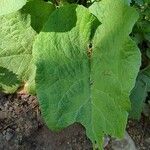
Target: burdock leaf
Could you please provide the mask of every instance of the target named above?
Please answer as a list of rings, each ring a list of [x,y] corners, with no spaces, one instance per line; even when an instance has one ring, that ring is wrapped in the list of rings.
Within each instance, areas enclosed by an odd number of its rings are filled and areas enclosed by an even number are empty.
[[[53,130],[59,130],[75,122],[79,122],[85,126],[87,134],[91,141],[98,144],[99,149],[102,149],[102,144],[104,135],[110,135],[118,137],[122,137],[124,133],[130,107],[129,94],[134,85],[140,64],[140,54],[138,49],[134,42],[129,38],[129,34],[138,16],[135,10],[130,7],[127,1],[117,0],[118,1],[106,0],[102,0],[102,1],[91,6],[90,11],[87,9],[82,6],[74,5],[66,5],[56,10],[50,17],[48,21],[34,43],[33,54],[37,69],[36,74],[36,88],[43,116],[49,128]],[[89,12],[91,11],[94,15]]]

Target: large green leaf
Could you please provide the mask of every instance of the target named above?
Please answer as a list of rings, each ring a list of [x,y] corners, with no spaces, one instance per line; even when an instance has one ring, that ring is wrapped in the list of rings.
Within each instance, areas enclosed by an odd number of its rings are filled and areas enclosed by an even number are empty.
[[[35,67],[32,61],[32,46],[34,41],[37,34],[34,30],[34,29],[38,32],[40,31],[47,19],[54,9],[54,5],[46,3],[41,0],[33,0],[28,2],[27,3],[21,10],[20,10],[14,13],[13,13],[6,15],[1,16],[0,19],[1,24],[0,25],[0,66],[6,70],[8,71],[6,72],[12,72],[13,76],[9,75],[9,78],[7,78],[7,83],[0,80],[0,83],[1,87],[5,92],[10,93],[15,92],[18,88],[19,86],[23,86],[26,90],[31,92],[31,93],[35,94],[35,84],[34,80],[35,74]],[[14,77],[13,77],[16,73],[17,82],[15,83]],[[3,73],[4,69],[0,70]]]
[[[27,0],[0,0],[0,16],[3,15],[11,13],[20,9],[25,5]]]
[[[116,1],[107,0],[103,0],[99,3],[96,3],[90,7],[90,11],[99,19],[102,24],[98,29],[93,40],[94,49],[93,50],[92,67],[91,80],[93,80],[95,84],[91,87],[93,94],[93,101],[95,108],[93,108],[94,112],[93,118],[94,122],[95,133],[102,133],[95,135],[98,140],[102,134],[108,134],[114,136],[122,137],[123,136],[127,121],[128,113],[130,106],[129,98],[130,92],[134,86],[136,77],[139,70],[140,64],[140,52],[135,43],[130,39],[129,34],[132,30],[132,28],[138,17],[137,13],[134,9],[129,7],[129,2],[125,0],[124,1],[120,0]],[[96,110],[96,108],[100,108],[100,111]],[[97,119],[99,116],[99,120]]]
[[[36,77],[36,83],[37,93],[42,111],[43,116],[49,128],[55,130],[59,130],[75,122],[79,122],[86,127],[87,134],[93,143],[97,143],[100,150],[102,147],[103,136],[106,134],[119,137],[123,137],[128,115],[128,111],[130,107],[129,98],[130,90],[133,88],[135,80],[140,64],[140,54],[134,42],[128,36],[137,18],[137,14],[134,9],[130,8],[127,2],[120,0],[116,1],[108,0],[102,0],[102,1],[91,6],[90,10],[95,16],[89,13],[87,9],[82,6],[72,5],[67,5],[56,10],[50,17],[48,21],[34,43],[33,54],[37,66]],[[103,23],[98,28],[99,22]]]
[[[27,72],[32,61],[32,45],[36,34],[35,32],[30,25],[31,19],[30,20],[30,15],[26,14],[22,14],[18,11],[19,12],[12,13],[8,15],[1,16],[0,19],[1,24],[0,25],[0,66],[7,69],[11,71],[17,75],[18,80],[20,80],[20,84],[22,84],[27,80],[28,76]],[[19,85],[14,86],[8,86],[3,85],[3,89],[7,92],[13,92],[17,89]],[[11,77],[7,82],[9,83],[11,81]]]

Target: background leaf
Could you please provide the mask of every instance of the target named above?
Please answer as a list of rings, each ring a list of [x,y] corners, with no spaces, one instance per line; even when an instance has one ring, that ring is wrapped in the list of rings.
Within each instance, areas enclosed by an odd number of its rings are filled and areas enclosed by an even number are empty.
[[[34,82],[35,74],[35,67],[32,60],[32,46],[37,34],[36,32],[39,32],[47,20],[49,16],[53,11],[54,10],[54,6],[41,0],[33,0],[28,2],[27,3],[21,10],[20,10],[14,13],[13,13],[6,15],[1,16],[0,19],[1,24],[0,25],[0,66],[7,69],[15,74],[20,82],[21,83],[17,82],[14,86],[5,86],[3,83],[2,87],[5,92],[10,93],[14,92],[21,86],[21,90],[25,91],[29,91],[30,93],[35,94],[35,80]],[[8,78],[8,83],[13,81],[11,78]]]
[[[5,68],[1,67],[0,68],[0,89],[1,91],[5,89],[6,88],[13,87],[14,86],[15,87],[17,83],[18,85],[20,82],[18,79],[17,75]]]
[[[148,73],[150,69],[149,70],[150,59],[149,61],[150,55],[150,14],[150,1],[148,0],[143,0],[143,3],[139,3],[139,1],[135,1],[133,0],[132,3],[133,7],[135,7],[139,14],[139,18],[134,27],[132,32],[131,36],[137,43],[142,55],[142,59],[141,70],[138,75],[135,86],[131,93],[130,97],[132,105],[132,108],[130,113],[130,117],[136,119],[140,119],[141,115],[141,114],[143,111],[143,105],[146,106],[148,102],[147,100],[148,96],[149,88],[149,81],[150,81]]]
[[[27,2],[27,4],[23,7],[22,12],[23,14],[23,12],[27,13],[31,15],[31,25],[34,30],[38,32],[40,32],[44,24],[47,20],[48,19],[50,14],[55,10],[55,6],[53,4],[45,2],[42,0],[34,0]]]
[[[133,90],[132,91],[130,96],[132,107],[130,114],[130,117],[137,119],[140,119],[144,103],[148,94],[149,91],[150,93],[150,66],[144,69],[145,70],[140,71],[138,76],[137,79],[136,84]]]
[[[16,11],[20,9],[25,5],[27,0],[0,0],[0,16],[3,15],[11,13]]]
[[[11,89],[6,87],[4,88],[5,92],[12,92],[16,91],[16,89],[26,81],[30,75],[29,67],[32,63],[32,45],[34,41],[36,34],[36,33],[32,28],[30,25],[30,15],[26,14],[21,14],[19,11],[8,15],[1,16],[0,19],[1,24],[0,25],[0,66],[7,69],[17,75],[18,79],[21,83],[16,85],[16,86]],[[11,78],[7,81],[9,82],[12,80]]]

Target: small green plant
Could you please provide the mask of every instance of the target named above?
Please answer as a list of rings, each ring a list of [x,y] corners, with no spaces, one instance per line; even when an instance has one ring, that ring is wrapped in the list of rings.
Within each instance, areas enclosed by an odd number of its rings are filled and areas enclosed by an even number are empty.
[[[54,131],[58,131],[76,122],[81,123],[86,129],[86,133],[94,145],[97,144],[99,149],[102,149],[103,137],[109,135],[121,138],[124,134],[130,109],[130,92],[134,87],[136,78],[139,70],[141,60],[140,52],[135,42],[129,36],[135,23],[138,18],[138,14],[135,9],[131,7],[129,0],[119,0],[115,1],[109,0],[103,0],[99,2],[85,1],[58,1],[28,0],[11,0],[7,1],[1,0],[0,3],[1,10],[0,11],[0,74],[0,84],[1,90],[7,93],[12,93],[21,89],[29,93],[36,94],[38,98],[43,117],[48,127]],[[5,80],[6,76],[7,82]]]

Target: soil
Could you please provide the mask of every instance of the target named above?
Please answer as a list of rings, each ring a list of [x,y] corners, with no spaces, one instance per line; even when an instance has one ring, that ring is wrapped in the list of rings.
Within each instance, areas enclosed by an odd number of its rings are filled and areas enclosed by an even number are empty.
[[[127,130],[129,134],[135,143],[136,146],[138,150],[150,150],[150,122],[149,118],[148,118],[144,116],[142,116],[141,120],[137,121],[138,120],[129,120],[128,123]]]
[[[86,136],[84,127],[77,123],[70,126],[58,133],[50,131],[44,124],[41,118],[40,112],[37,101],[36,97],[28,95],[20,94],[7,95],[7,94],[0,93],[0,150],[92,150],[92,145],[90,141]],[[129,120],[127,131],[134,141],[137,149],[142,150],[150,150],[150,120],[144,117],[139,121]],[[111,150],[111,144],[108,144],[105,149]]]

